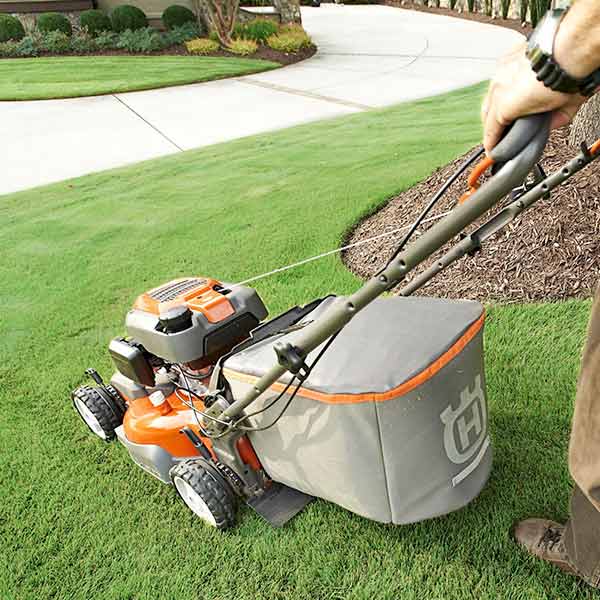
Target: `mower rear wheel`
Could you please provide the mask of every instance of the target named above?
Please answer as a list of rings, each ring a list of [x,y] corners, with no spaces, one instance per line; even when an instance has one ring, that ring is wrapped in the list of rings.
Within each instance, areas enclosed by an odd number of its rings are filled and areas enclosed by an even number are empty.
[[[218,471],[210,462],[203,459],[190,459],[179,463],[170,470],[170,478],[179,495],[188,508],[209,525],[220,530],[228,529],[235,524],[236,503],[236,496],[228,483]]]
[[[124,403],[119,401],[118,394],[114,388],[108,387],[104,388],[84,386],[75,390],[72,394],[73,406],[91,431],[105,441],[111,441],[115,436],[115,429],[123,423]]]

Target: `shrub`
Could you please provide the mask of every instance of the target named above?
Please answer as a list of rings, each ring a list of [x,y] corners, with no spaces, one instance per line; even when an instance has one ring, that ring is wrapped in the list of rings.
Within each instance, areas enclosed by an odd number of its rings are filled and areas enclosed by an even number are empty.
[[[88,10],[81,13],[80,18],[80,24],[82,28],[85,28],[90,35],[95,36],[104,31],[110,31],[112,28],[111,22],[108,16],[99,10]]]
[[[165,40],[162,35],[152,28],[136,29],[135,31],[127,30],[118,35],[117,48],[124,49],[132,53],[148,53],[161,50],[166,47]]]
[[[186,43],[184,42],[199,38],[202,32],[196,23],[187,23],[179,27],[175,27],[171,30],[166,32],[164,36],[168,46]]]
[[[0,42],[15,41],[19,41],[23,39],[25,35],[25,31],[23,26],[19,19],[11,15],[5,14],[0,14]]]
[[[120,33],[129,30],[133,31],[147,28],[148,25],[146,16],[142,10],[132,5],[122,5],[115,8],[110,15],[113,31]]]
[[[457,0],[449,0],[449,8],[452,10],[454,10],[456,6]]]
[[[286,53],[296,53],[303,48],[308,47],[313,44],[309,35],[304,30],[296,28],[297,29],[291,31],[289,27],[287,32],[285,30],[278,34],[268,38],[267,43],[272,49]]]
[[[473,12],[474,10],[475,4],[475,0],[467,0],[467,4],[469,12]]]
[[[196,23],[196,17],[192,11],[185,6],[177,5],[171,5],[162,13],[162,21],[168,31],[178,27],[180,27],[188,23]]]
[[[276,34],[278,30],[277,26],[273,21],[266,19],[256,19],[244,24],[238,24],[234,30],[234,37],[239,38],[253,40],[260,43],[265,43],[268,37]]]
[[[41,14],[37,19],[36,24],[39,31],[43,33],[54,32],[61,32],[69,37],[72,33],[72,27],[70,22],[67,17],[59,13],[53,12]]]
[[[200,38],[184,42],[189,54],[197,54],[201,55],[210,54],[219,50],[219,43],[211,39],[205,38]]]
[[[20,40],[21,41],[11,40],[1,43],[0,44],[0,55],[4,57],[36,57],[39,53],[39,46],[36,35],[27,35]]]
[[[258,50],[258,43],[253,40],[240,39],[236,39],[231,41],[227,48],[229,52],[242,56],[245,56],[253,54]]]
[[[17,49],[19,42],[12,40],[8,40],[4,42],[0,42],[0,56],[3,57],[9,58],[13,57],[17,57]]]
[[[70,37],[61,31],[54,30],[43,34],[40,45],[41,50],[54,54],[63,54],[69,52],[71,48],[70,41]]]
[[[98,48],[97,44],[94,38],[88,34],[83,33],[73,36],[71,40],[71,50],[78,54],[88,54],[93,52],[97,50]]]
[[[107,50],[116,49],[119,37],[115,32],[108,31],[104,31],[97,35],[95,39],[95,43],[98,48],[103,50]]]
[[[530,0],[530,11],[532,26],[535,27],[550,7],[550,0]]]
[[[501,0],[501,15],[503,19],[507,19],[509,15],[511,0]]]
[[[519,9],[521,22],[525,22],[527,19],[527,15],[529,7],[529,0],[521,0]]]

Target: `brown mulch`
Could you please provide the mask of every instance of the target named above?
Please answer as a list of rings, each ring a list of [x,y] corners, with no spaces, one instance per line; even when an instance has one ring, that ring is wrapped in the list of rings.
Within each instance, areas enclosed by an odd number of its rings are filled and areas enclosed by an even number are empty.
[[[563,300],[569,298],[587,298],[591,296],[600,278],[600,168],[594,163],[552,192],[550,200],[541,200],[498,235],[490,239],[475,256],[463,258],[435,278],[417,294],[451,298],[466,298],[507,303]],[[448,165],[437,170],[426,180],[394,198],[381,210],[358,225],[348,238],[348,244],[411,224],[432,196],[466,157],[460,157]],[[352,271],[363,278],[368,278],[384,265],[401,239],[401,233],[349,249],[342,258]],[[567,145],[568,129],[552,132],[542,163],[547,173],[553,172],[578,153]],[[432,214],[439,214],[452,208],[466,187],[466,177],[454,184]]]
[[[383,0],[380,4],[423,12],[439,14],[467,20],[475,21],[510,28],[526,35],[533,29],[530,24],[523,25],[519,19],[510,19],[494,18],[478,12],[472,12],[464,11],[460,12],[447,8],[428,6],[405,0]]]
[[[303,49],[296,53],[286,53],[274,50],[268,46],[260,45],[257,52],[249,56],[244,57],[222,50],[202,56],[215,57],[224,57],[243,58],[262,59],[278,63],[283,66],[293,64],[309,58],[314,55],[317,49],[314,45]],[[125,50],[112,49],[108,50],[99,50],[92,53],[83,55],[72,53],[66,53],[56,54],[44,52],[40,53],[39,57],[47,57],[58,56],[62,57],[69,56],[142,56],[139,54],[133,54]],[[191,56],[184,45],[177,45],[162,50],[144,54],[146,56],[171,55]],[[0,57],[1,60],[6,57]]]

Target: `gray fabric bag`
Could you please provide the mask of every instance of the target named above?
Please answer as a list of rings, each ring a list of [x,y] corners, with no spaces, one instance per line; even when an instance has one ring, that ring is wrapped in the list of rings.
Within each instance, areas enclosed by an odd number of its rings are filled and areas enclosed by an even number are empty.
[[[483,354],[483,307],[476,302],[396,297],[379,299],[359,313],[339,334],[275,426],[265,431],[250,433],[250,438],[266,471],[274,480],[332,502],[358,514],[380,522],[402,524],[423,520],[460,509],[478,495],[490,475],[492,456],[488,435]],[[224,372],[236,399],[277,360],[271,344],[278,340],[294,341],[297,331],[268,339],[226,360]],[[266,426],[278,416],[290,396],[286,394],[273,407],[250,419],[253,426]],[[247,410],[252,413],[273,401],[290,379],[289,373]],[[315,320],[333,299],[328,299],[302,321]],[[318,348],[308,357],[308,365],[319,352]]]

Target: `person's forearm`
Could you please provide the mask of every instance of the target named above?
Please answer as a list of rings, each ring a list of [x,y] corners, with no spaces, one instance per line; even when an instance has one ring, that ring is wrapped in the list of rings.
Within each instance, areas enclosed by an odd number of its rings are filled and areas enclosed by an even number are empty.
[[[554,47],[554,56],[559,65],[572,76],[579,78],[585,77],[600,67],[600,0],[576,0],[561,24],[556,37]]]

